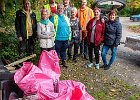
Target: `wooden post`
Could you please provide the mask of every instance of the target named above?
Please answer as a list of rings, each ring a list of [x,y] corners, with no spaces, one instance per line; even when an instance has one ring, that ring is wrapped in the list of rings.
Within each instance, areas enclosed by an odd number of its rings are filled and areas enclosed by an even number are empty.
[[[11,67],[19,64],[32,58],[36,57],[36,54],[33,54],[29,56],[18,60],[14,62],[4,66],[5,67]]]

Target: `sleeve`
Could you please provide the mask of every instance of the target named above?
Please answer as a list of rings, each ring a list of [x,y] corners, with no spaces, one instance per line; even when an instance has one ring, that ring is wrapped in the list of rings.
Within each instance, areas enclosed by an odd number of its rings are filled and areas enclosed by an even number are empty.
[[[37,36],[37,23],[36,14],[34,12],[34,20],[33,18],[34,22],[33,28],[34,26],[33,30],[34,28],[33,33],[33,37],[36,38]]]
[[[43,39],[47,39],[48,37],[48,35],[46,34],[42,34],[41,27],[40,23],[38,23],[37,28],[37,32],[38,38]]]
[[[54,24],[54,16],[52,16],[48,19]]]
[[[52,22],[51,27],[51,33],[50,31],[51,37],[54,37],[55,29],[54,28],[54,24]]]
[[[102,23],[102,30],[101,37],[102,43],[104,41],[105,29],[105,23]]]
[[[94,17],[94,13],[92,9],[90,11],[90,20]]]
[[[121,43],[120,42],[122,35],[122,27],[121,23],[118,23],[117,29],[115,42],[114,46],[117,46]]]
[[[17,37],[21,37],[20,22],[20,14],[18,10],[16,13],[15,24],[15,28]]]

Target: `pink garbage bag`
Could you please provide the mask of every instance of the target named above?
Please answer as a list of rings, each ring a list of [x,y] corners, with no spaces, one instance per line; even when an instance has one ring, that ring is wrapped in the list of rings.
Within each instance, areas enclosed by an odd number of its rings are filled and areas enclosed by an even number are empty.
[[[53,50],[49,51],[49,52],[44,50],[41,55],[40,58],[38,66],[43,72],[44,73],[48,75],[46,76],[50,76],[49,77],[55,80],[56,79],[58,79],[59,81],[60,73],[61,73],[59,65],[59,59],[55,50]]]
[[[25,95],[36,94],[40,85],[40,84],[45,82],[46,84],[48,83],[52,83],[52,85],[51,88],[53,85],[53,79],[49,78],[48,76],[41,72],[43,71],[41,70],[36,66],[29,62],[24,62],[22,68],[21,68],[15,73],[14,78],[15,82],[20,88],[21,89],[24,91]],[[50,85],[51,85],[51,84],[47,84]]]
[[[15,73],[14,78],[15,82],[24,92],[26,96],[35,95],[38,100],[94,100],[94,98],[88,94],[85,90],[85,88],[84,84],[70,80],[59,80],[60,74],[59,57],[58,59],[57,53],[53,50],[49,52],[47,51],[43,51],[40,57],[38,67],[34,65],[30,62],[24,62],[22,67]],[[57,84],[54,84],[55,83]]]
[[[88,94],[85,90],[85,88],[84,84],[80,83],[82,82],[77,82],[70,80],[62,80],[64,81],[60,81],[59,84],[59,93],[50,92],[50,90],[48,93],[48,90],[44,88],[45,86],[42,87],[42,88],[40,88],[38,92],[39,100],[94,100],[94,98]]]

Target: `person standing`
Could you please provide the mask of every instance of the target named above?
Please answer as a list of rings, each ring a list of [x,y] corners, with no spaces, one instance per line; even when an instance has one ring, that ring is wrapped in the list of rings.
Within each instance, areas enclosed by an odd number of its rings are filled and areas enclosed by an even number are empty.
[[[44,5],[44,9],[45,9],[49,10],[50,14],[50,16],[54,16],[57,12],[57,3],[56,5],[55,0],[49,0],[49,4]]]
[[[95,17],[89,21],[86,28],[88,32],[87,35],[88,47],[89,59],[90,63],[86,66],[91,67],[93,66],[93,49],[94,47],[94,51],[96,63],[95,65],[98,70],[100,66],[99,66],[100,52],[99,54],[100,46],[101,43],[104,39],[104,33],[105,27],[105,23],[102,22],[100,18],[101,10],[99,8],[95,8],[94,11]]]
[[[71,14],[71,9],[70,4],[70,0],[63,0],[64,10],[64,15],[68,17],[70,20]]]
[[[70,23],[68,17],[63,14],[64,10],[64,6],[62,4],[58,4],[57,10],[58,14],[50,18],[50,20],[54,23],[55,31],[56,31],[55,38],[55,49],[59,57],[62,61],[62,63],[60,63],[64,66],[62,67],[65,67],[67,68],[68,66],[66,64],[66,50],[68,47],[68,40],[71,40],[71,30]]]
[[[16,13],[15,26],[17,37],[19,41],[19,53],[20,57],[25,57],[27,53],[27,55],[29,55],[33,53],[34,52],[35,40],[35,39],[37,35],[36,30],[37,32],[37,24],[36,15],[31,9],[31,4],[29,0],[23,0],[23,9],[17,11]]]
[[[88,56],[88,47],[86,39],[87,37],[87,32],[86,28],[87,24],[89,21],[90,20],[94,17],[94,12],[93,14],[92,8],[91,10],[88,6],[87,8],[87,0],[81,0],[81,6],[78,10],[78,18],[79,18],[82,29],[81,39],[82,38],[80,45],[80,54],[83,55],[84,53],[84,58],[87,59],[88,59],[87,54]]]
[[[117,48],[120,43],[120,42],[122,35],[122,27],[121,22],[120,24],[118,20],[116,20],[117,13],[115,12],[117,11],[112,10],[109,14],[109,19],[106,23],[106,28],[105,33],[104,44],[102,50],[102,58],[104,65],[104,69],[107,70],[109,69],[114,62],[116,58]],[[109,49],[111,49],[111,57],[108,63],[107,64],[106,56],[108,52]]]
[[[41,21],[38,23],[37,27],[37,31],[40,42],[41,53],[44,49],[45,50],[49,51],[54,49],[54,34],[55,30],[54,29],[54,25],[49,19],[50,12],[46,9],[42,9],[41,14]]]
[[[68,51],[68,53],[69,61],[72,57],[72,48],[74,44],[74,48],[73,61],[76,62],[77,62],[78,51],[79,45],[80,39],[81,41],[80,37],[81,31],[82,33],[81,26],[79,20],[76,16],[77,12],[77,9],[74,7],[72,7],[71,12],[71,16],[70,21],[72,34],[72,38],[69,44]]]

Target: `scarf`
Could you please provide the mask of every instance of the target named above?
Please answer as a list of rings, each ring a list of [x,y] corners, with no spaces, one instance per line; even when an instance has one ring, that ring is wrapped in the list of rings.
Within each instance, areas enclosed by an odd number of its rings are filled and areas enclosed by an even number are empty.
[[[41,21],[40,22],[45,25],[47,25],[49,23],[49,19],[41,19]]]

